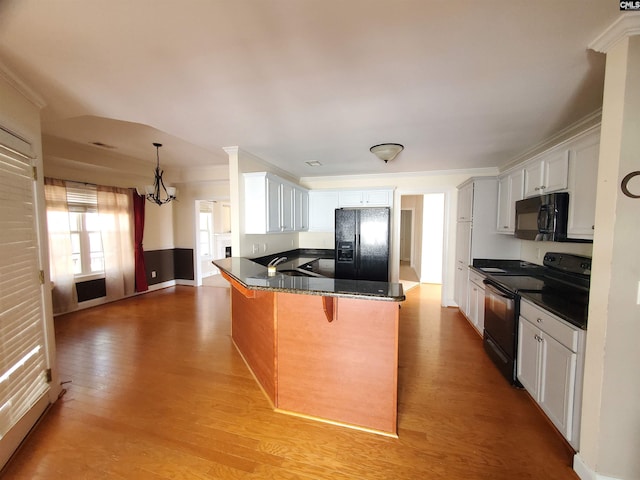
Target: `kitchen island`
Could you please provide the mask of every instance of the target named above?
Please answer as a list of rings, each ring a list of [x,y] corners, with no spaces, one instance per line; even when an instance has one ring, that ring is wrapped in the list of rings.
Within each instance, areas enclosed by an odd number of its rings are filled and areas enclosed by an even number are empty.
[[[392,283],[289,275],[277,272],[270,275],[265,267],[248,259],[235,257],[213,261],[231,285],[232,338],[238,350],[274,408],[279,411],[393,436],[397,435],[397,383],[399,302],[405,300],[401,283]]]

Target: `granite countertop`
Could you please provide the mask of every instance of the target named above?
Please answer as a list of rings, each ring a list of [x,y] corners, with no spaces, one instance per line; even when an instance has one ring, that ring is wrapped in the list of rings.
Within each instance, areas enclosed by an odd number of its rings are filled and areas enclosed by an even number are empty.
[[[518,292],[519,296],[526,299],[553,314],[579,328],[586,330],[587,326],[588,306],[588,293],[568,287],[562,290],[546,288],[540,291],[532,291],[522,290]],[[507,277],[511,275],[521,276],[526,275],[538,276],[545,270],[543,266],[519,260],[494,260],[476,259],[469,267],[473,270],[489,278],[511,290]]]
[[[277,273],[272,276],[268,275],[266,267],[249,259],[241,257],[233,257],[213,261],[213,264],[248,289],[312,295],[342,297],[399,302],[405,299],[402,284],[398,283],[361,280],[338,279],[323,277],[292,276],[281,273]],[[277,265],[278,270],[294,269],[317,258],[318,257],[301,257]]]

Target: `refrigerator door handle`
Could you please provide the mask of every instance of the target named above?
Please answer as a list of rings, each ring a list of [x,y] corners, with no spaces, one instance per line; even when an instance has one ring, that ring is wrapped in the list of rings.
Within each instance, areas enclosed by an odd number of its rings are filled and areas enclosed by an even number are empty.
[[[359,232],[356,236],[356,240],[355,259],[355,269],[358,274],[360,270],[360,234]]]

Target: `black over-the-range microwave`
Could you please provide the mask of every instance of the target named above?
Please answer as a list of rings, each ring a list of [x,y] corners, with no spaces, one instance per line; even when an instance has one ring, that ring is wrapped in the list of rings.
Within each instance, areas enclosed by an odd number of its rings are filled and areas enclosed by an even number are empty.
[[[590,242],[590,240],[576,239],[571,239],[567,237],[569,201],[569,192],[559,192],[538,196],[516,201],[515,208],[515,237],[522,239],[540,241],[571,242]]]

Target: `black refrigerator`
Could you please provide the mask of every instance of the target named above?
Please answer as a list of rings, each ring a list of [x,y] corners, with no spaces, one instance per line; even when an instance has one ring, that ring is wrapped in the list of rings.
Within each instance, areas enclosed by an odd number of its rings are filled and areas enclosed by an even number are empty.
[[[390,207],[376,208],[340,208],[335,210],[335,278],[381,281],[387,282],[389,274],[390,213]]]

